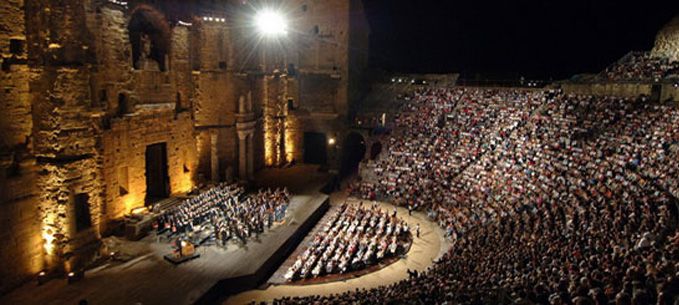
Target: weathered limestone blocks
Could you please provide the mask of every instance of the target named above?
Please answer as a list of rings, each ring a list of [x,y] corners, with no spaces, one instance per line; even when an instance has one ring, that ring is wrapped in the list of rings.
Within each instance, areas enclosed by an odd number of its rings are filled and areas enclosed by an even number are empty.
[[[231,40],[228,23],[220,23],[202,22],[196,19],[195,26],[196,28],[194,34],[196,35],[195,40],[197,44],[197,60],[196,65],[202,71],[222,71],[238,69],[238,67],[234,67],[234,46]]]
[[[171,71],[174,75],[176,86],[176,92],[175,101],[180,109],[189,109],[193,106],[191,102],[194,96],[192,70],[191,66],[190,41],[190,28],[185,26],[178,26],[174,28],[172,44],[172,52]]]
[[[8,72],[0,71],[0,83],[4,87],[0,91],[0,111],[2,111],[0,118],[0,131],[3,135],[0,140],[0,150],[7,151],[19,145],[25,145],[29,143],[29,139],[33,126],[31,114],[31,107],[29,91],[29,86],[30,72],[26,65],[14,65]]]
[[[255,171],[265,166],[265,156],[276,154],[277,159],[266,164],[279,165],[292,160],[302,161],[304,131],[335,132],[338,117],[344,116],[349,102],[347,79],[349,74],[350,14],[357,0],[336,0],[309,4],[307,12],[303,12],[300,0],[299,22],[312,36],[296,37],[286,50],[277,54],[269,53],[278,71],[275,76],[261,69],[262,60],[251,41],[251,30],[234,25],[245,18],[237,4],[226,22],[202,22],[203,10],[171,13],[162,10],[173,6],[171,2],[132,1],[129,8],[104,1],[52,0],[7,0],[0,3],[0,54],[3,60],[0,75],[0,130],[3,136],[0,142],[0,196],[0,237],[11,245],[0,250],[0,260],[12,266],[0,269],[0,293],[30,278],[42,269],[68,271],[84,267],[99,239],[110,232],[114,224],[133,209],[144,205],[147,193],[146,176],[146,150],[149,145],[165,143],[170,194],[189,192],[198,183],[209,179],[219,181],[238,175],[244,179],[252,179]],[[162,70],[147,40],[161,45],[167,69]],[[153,29],[130,26],[133,21],[158,26],[164,30],[161,41],[155,40]],[[202,8],[203,2],[174,1],[188,7]],[[145,4],[143,17],[134,13],[137,4]],[[285,76],[286,67],[296,74]],[[209,1],[208,7],[224,7]]]
[[[178,194],[190,191],[194,185],[197,174],[197,153],[191,117],[189,113],[180,113],[175,119],[175,112],[168,110],[156,110],[137,114],[114,120],[110,130],[103,135],[103,171],[105,179],[106,193],[106,207],[105,214],[108,219],[118,219],[135,208],[143,206],[146,195],[145,154],[148,145],[166,142],[168,165],[168,174],[170,181],[170,190],[172,194]]]
[[[236,119],[238,96],[234,76],[230,74],[213,72],[203,72],[194,75],[195,93],[194,111],[195,115],[196,126],[234,126]]]
[[[96,64],[96,55],[94,41],[87,23],[87,12],[85,2],[76,0],[36,0],[26,2],[26,25],[29,59],[33,65],[49,65],[54,66]]]
[[[0,189],[0,237],[6,245],[0,248],[0,261],[4,262],[0,272],[0,294],[15,287],[27,278],[36,275],[43,267],[43,241],[40,231],[40,222],[36,216],[38,212],[38,199],[36,195],[37,190],[35,183],[37,176],[37,172],[34,159],[20,161],[17,172],[7,161],[0,164]]]
[[[40,169],[37,185],[39,190],[38,218],[40,222],[40,231],[44,242],[43,246],[45,253],[45,269],[69,271],[83,267],[86,262],[86,257],[94,253],[85,253],[81,252],[87,245],[97,242],[100,237],[101,211],[102,200],[100,196],[102,185],[99,165],[95,159],[84,159],[74,161],[53,163],[48,160],[39,165]],[[86,223],[90,224],[82,228],[77,228],[76,205],[78,197],[83,197],[89,219]]]
[[[56,157],[90,155],[96,152],[93,121],[90,117],[89,111],[91,106],[91,100],[89,94],[90,73],[84,68],[60,68],[42,70],[40,77],[33,82],[31,86],[33,98],[33,116],[35,136],[35,153],[41,156]]]
[[[634,98],[642,95],[651,95],[652,84],[620,83],[603,83],[589,84],[563,83],[562,88],[566,93],[590,95],[604,95],[626,97]]]
[[[655,45],[652,52],[657,55],[668,57],[674,61],[679,61],[679,16],[676,16],[673,20],[668,23],[657,35]]]
[[[0,53],[5,58],[10,56],[12,52],[11,52],[10,47],[12,43],[20,43],[25,44],[25,27],[24,12],[21,8],[25,5],[23,0],[7,0],[0,3],[0,12],[3,12],[4,18],[0,18]],[[25,45],[23,47],[25,50]]]

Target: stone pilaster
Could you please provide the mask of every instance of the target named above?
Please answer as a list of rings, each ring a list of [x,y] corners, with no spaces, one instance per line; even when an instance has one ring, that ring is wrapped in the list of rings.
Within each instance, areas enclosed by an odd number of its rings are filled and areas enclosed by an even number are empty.
[[[239,144],[238,143],[239,149],[239,178],[242,180],[248,180],[247,171],[247,134],[238,132]]]
[[[247,176],[249,180],[255,179],[254,178],[254,128],[251,133],[249,133],[246,139],[247,139]]]
[[[211,164],[210,162],[211,170],[211,179],[214,183],[219,181],[219,169],[218,146],[218,136],[217,132],[212,132],[210,135],[210,150]]]
[[[251,120],[247,122],[239,122],[236,124],[239,141],[239,178],[242,180],[250,180],[254,178],[254,136],[256,124],[256,120]]]

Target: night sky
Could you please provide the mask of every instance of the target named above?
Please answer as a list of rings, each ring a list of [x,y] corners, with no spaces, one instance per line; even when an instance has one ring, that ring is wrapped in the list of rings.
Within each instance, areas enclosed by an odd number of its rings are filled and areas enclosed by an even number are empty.
[[[481,75],[485,78],[500,79],[509,79],[521,76],[544,79],[563,79],[579,73],[596,73],[631,50],[648,50],[652,48],[656,33],[679,12],[679,1],[659,1],[655,0],[635,1],[635,5],[625,4],[621,1],[587,1],[581,0],[565,1],[543,0],[470,1],[450,0],[364,0],[371,28],[371,66],[393,72],[461,72],[466,79]]]

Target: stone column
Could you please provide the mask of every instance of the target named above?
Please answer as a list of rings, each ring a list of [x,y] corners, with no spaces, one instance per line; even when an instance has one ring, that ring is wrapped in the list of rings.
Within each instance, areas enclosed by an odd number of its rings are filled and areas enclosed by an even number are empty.
[[[248,113],[247,104],[247,102],[245,96],[241,95],[239,98],[239,104],[238,102],[239,112],[237,113],[241,114],[245,114]]]
[[[280,118],[278,123],[279,127],[279,144],[277,148],[279,153],[280,158],[279,158],[278,162],[278,166],[284,166],[287,162],[286,150],[285,133],[286,132],[285,127],[285,117],[281,117],[283,118]]]
[[[215,131],[210,134],[211,144],[211,164],[211,180],[216,183],[219,179],[219,171],[218,148],[217,144],[218,140],[218,135],[217,131]]]
[[[246,105],[247,105],[246,109],[248,113],[252,113],[254,110],[252,98],[252,91],[249,91],[247,94]]]
[[[253,113],[247,113],[245,114],[237,114],[237,120],[236,127],[239,140],[239,178],[242,180],[248,180],[253,178],[254,168],[253,157],[254,159],[253,138],[256,122]]]
[[[239,178],[242,180],[247,180],[248,176],[247,169],[248,169],[247,162],[247,134],[238,131],[239,145]]]
[[[250,179],[254,179],[254,133],[250,132],[247,137],[247,177]]]

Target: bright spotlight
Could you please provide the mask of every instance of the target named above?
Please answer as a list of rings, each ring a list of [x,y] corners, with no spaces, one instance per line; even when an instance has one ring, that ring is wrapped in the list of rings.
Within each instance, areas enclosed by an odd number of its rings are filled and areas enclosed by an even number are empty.
[[[335,145],[336,143],[336,139],[331,137],[331,138],[328,139],[328,144],[331,145]]]
[[[268,9],[260,12],[256,15],[255,19],[256,25],[260,33],[268,36],[272,36],[285,35],[287,32],[287,23],[283,15],[277,12]]]

